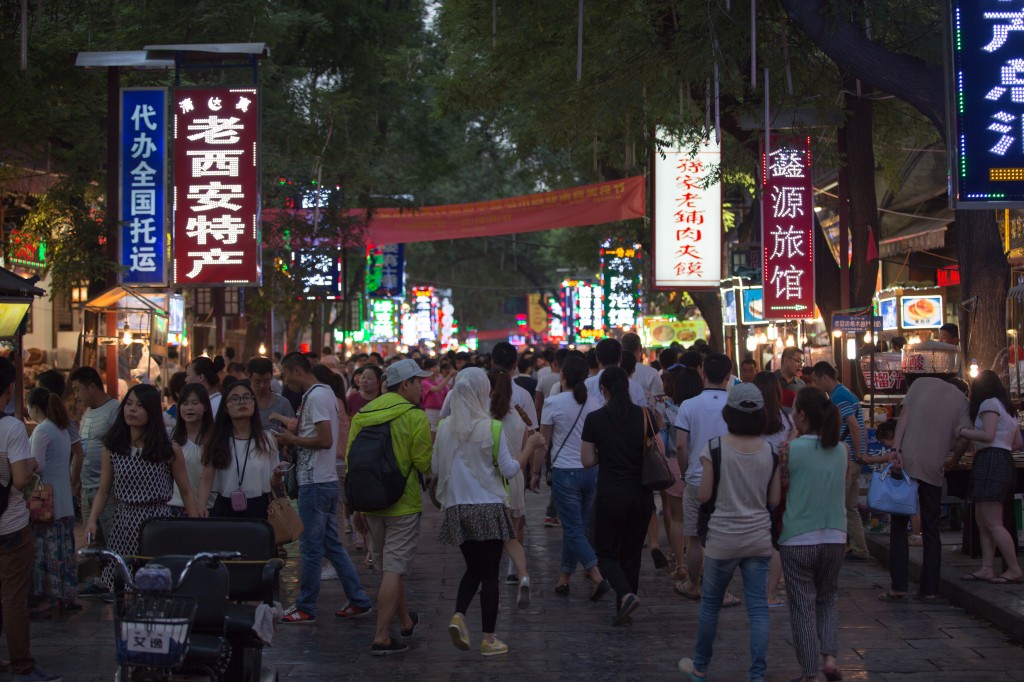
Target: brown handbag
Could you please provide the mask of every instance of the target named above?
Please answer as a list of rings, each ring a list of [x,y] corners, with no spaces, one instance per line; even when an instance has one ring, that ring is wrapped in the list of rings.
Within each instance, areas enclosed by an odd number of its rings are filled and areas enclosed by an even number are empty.
[[[274,530],[276,544],[281,545],[293,542],[301,537],[304,527],[300,517],[292,505],[290,499],[285,495],[279,496],[271,489],[271,500],[268,506],[268,521]]]
[[[647,409],[642,407],[644,417],[643,442],[643,460],[641,476],[641,484],[652,490],[663,490],[672,486],[675,482],[675,477],[669,468],[665,452],[665,447],[660,435],[654,427]],[[648,436],[648,426],[653,435]]]

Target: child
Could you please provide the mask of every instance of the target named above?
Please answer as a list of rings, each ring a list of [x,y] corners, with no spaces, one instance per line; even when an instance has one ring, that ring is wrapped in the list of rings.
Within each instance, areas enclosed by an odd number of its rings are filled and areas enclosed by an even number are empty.
[[[879,425],[876,430],[876,439],[886,448],[886,452],[878,456],[867,455],[861,460],[868,464],[876,464],[889,462],[892,458],[891,449],[894,442],[897,421],[894,419],[890,419]],[[909,544],[912,546],[922,546],[922,540],[920,522],[920,515],[913,515],[911,523],[912,529],[912,533],[909,538]]]

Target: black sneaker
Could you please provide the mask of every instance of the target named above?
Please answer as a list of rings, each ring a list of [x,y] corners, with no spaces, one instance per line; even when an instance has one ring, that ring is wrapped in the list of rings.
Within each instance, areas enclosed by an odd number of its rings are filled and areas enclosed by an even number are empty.
[[[506,576],[506,584],[514,585],[518,584],[518,577],[516,573],[511,573]]]
[[[669,564],[668,559],[660,548],[655,548],[650,551],[655,568],[659,570],[667,568]]]
[[[856,555],[851,550],[846,552],[844,559],[851,562],[867,562],[869,558]]]
[[[374,656],[384,656],[394,654],[404,653],[408,651],[409,647],[408,643],[401,639],[392,635],[388,644],[383,644],[373,643],[371,647],[371,654]]]
[[[612,621],[612,626],[621,626],[627,624],[631,619],[631,613],[635,611],[640,605],[639,599],[636,595],[631,593],[624,596],[622,600],[621,605],[618,610]]]

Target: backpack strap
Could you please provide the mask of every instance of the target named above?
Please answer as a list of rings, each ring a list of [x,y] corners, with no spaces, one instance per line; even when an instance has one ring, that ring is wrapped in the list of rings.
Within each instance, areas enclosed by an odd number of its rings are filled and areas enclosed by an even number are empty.
[[[502,422],[492,419],[491,422],[492,444],[492,458],[494,467],[502,481],[506,494],[509,492],[509,481],[501,474],[498,462],[498,456],[500,443],[500,439],[502,431]]]
[[[717,494],[721,477],[721,441],[720,437],[716,437],[709,442],[709,446],[713,471],[713,478],[712,493],[709,501],[710,507],[713,511],[717,498]]]

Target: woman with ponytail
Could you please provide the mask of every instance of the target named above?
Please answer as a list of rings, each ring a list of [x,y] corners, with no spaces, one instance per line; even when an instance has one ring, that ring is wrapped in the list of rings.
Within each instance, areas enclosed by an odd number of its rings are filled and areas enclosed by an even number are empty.
[[[215,420],[222,399],[220,387],[221,383],[221,373],[225,367],[225,360],[218,354],[213,360],[204,356],[193,359],[186,368],[186,383],[197,383],[201,385],[207,390],[211,409],[211,415]]]
[[[616,592],[617,611],[612,621],[613,626],[625,625],[639,605],[637,594],[643,544],[654,507],[651,491],[642,485],[643,452],[648,438],[659,437],[656,416],[646,408],[635,405],[630,398],[628,376],[621,367],[605,367],[600,376],[599,388],[606,402],[603,407],[587,415],[582,432],[581,461],[586,468],[600,464],[597,483],[595,537],[600,570]]]
[[[788,452],[789,486],[779,544],[788,597],[794,646],[801,669],[803,682],[817,680],[819,665],[828,680],[842,680],[835,663],[838,646],[837,614],[838,578],[846,543],[845,483],[848,449],[840,440],[840,412],[824,392],[818,388],[808,387],[800,390],[794,404],[793,420],[800,436],[790,443]]]
[[[74,542],[74,507],[70,479],[71,440],[68,430],[70,420],[60,396],[44,388],[35,388],[28,393],[27,404],[29,415],[37,424],[30,439],[31,452],[37,462],[41,483],[52,486],[53,517],[50,521],[33,523],[35,547],[32,597],[32,618],[49,618],[63,610],[77,610],[77,567]]]
[[[603,578],[598,566],[597,555],[584,533],[593,510],[596,495],[597,471],[593,468],[584,468],[581,458],[581,438],[585,417],[596,405],[589,403],[587,389],[584,383],[590,374],[586,361],[577,357],[567,357],[560,374],[561,392],[544,401],[541,422],[541,434],[546,442],[551,444],[552,486],[563,531],[560,576],[555,588],[556,595],[567,596],[570,590],[569,584],[577,563],[581,563],[594,585],[590,598],[594,602],[610,590],[610,584]]]

